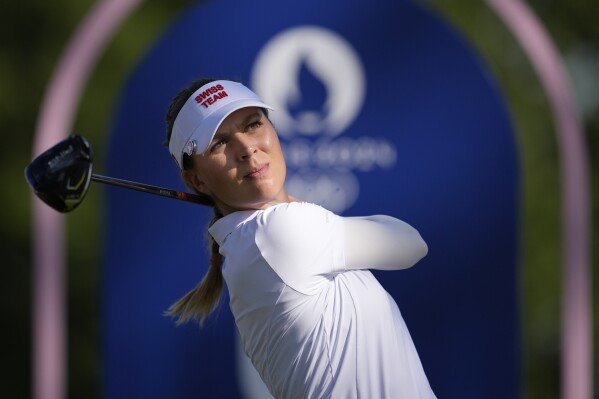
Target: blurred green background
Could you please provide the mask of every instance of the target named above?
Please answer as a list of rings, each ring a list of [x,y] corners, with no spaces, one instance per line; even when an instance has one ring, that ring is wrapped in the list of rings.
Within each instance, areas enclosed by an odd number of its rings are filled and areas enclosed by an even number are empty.
[[[521,269],[523,398],[559,398],[560,347],[561,243],[559,157],[554,126],[548,103],[530,64],[510,33],[481,0],[420,0],[423,4],[446,18],[480,54],[493,72],[505,96],[515,123],[523,167],[522,252]],[[19,2],[5,1],[0,3],[1,32],[0,59],[0,114],[4,143],[0,148],[0,177],[3,184],[0,214],[0,241],[2,249],[1,307],[5,316],[2,331],[3,350],[0,373],[0,398],[25,398],[31,396],[31,282],[32,276],[30,192],[23,177],[23,170],[31,159],[32,144],[39,110],[46,87],[65,46],[78,25],[95,3],[89,0],[56,0],[52,2],[24,0]],[[96,398],[100,391],[98,278],[100,273],[101,189],[93,184],[85,204],[67,216],[68,266],[68,391],[71,398]],[[189,0],[147,0],[125,21],[102,54],[87,83],[75,118],[74,131],[89,137],[96,154],[95,170],[103,171],[102,158],[115,102],[128,73],[153,42],[177,15],[196,2]],[[599,187],[599,26],[599,2],[588,0],[528,0],[529,4],[544,23],[564,59],[584,121],[590,165],[593,199]],[[593,200],[593,227],[598,227],[597,207],[599,201]],[[594,309],[599,308],[597,289],[593,296]],[[594,334],[596,339],[598,318],[595,309]],[[593,285],[599,286],[596,272]]]

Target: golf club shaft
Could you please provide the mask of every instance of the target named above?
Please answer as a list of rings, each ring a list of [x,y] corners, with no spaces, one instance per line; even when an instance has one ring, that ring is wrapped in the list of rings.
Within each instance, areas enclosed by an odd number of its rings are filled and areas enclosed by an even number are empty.
[[[91,180],[98,182],[135,190],[147,193],[194,203],[204,203],[198,195],[173,190],[156,186],[135,182],[95,174],[91,174]]]

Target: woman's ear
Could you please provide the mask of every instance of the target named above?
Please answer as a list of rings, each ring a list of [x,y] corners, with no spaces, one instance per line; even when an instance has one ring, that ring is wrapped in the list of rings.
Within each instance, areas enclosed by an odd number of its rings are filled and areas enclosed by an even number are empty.
[[[203,194],[210,195],[205,184],[198,176],[194,171],[188,170],[181,170],[181,178],[189,188],[195,191]]]

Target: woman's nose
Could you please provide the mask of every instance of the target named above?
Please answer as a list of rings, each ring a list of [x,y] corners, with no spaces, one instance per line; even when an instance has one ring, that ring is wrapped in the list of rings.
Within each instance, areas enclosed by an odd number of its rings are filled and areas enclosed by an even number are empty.
[[[257,150],[255,141],[252,138],[245,134],[239,134],[236,138],[236,143],[238,158],[243,161],[249,159]]]

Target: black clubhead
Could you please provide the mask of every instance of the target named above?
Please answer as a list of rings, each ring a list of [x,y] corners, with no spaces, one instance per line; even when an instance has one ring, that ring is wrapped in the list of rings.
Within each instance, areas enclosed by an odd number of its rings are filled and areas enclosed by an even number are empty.
[[[51,207],[60,212],[65,213],[74,210],[84,198],[88,190],[91,178],[93,162],[93,158],[90,144],[84,137],[77,135],[72,135],[49,149],[34,159],[25,170],[26,180],[37,196]]]

